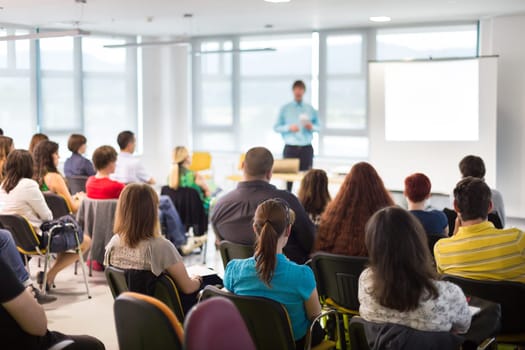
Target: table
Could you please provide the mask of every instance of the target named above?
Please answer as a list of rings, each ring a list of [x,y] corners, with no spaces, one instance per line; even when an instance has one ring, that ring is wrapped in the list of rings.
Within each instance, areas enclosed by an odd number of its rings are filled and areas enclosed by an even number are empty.
[[[272,173],[272,180],[280,180],[288,182],[298,182],[302,180],[304,176],[305,172],[301,172],[297,173]],[[344,175],[333,175],[329,177],[329,184],[342,184],[346,176]],[[242,174],[233,174],[228,176],[227,175],[227,180],[236,182],[240,182],[244,180]]]

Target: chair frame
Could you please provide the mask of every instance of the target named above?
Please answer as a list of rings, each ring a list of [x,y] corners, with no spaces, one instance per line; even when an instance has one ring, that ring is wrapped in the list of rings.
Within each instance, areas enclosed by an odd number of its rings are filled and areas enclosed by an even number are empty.
[[[229,253],[229,250],[232,246],[233,248],[246,249],[251,249],[253,254],[249,257],[253,256],[254,248],[254,246],[237,244],[226,240],[222,240],[219,244],[219,248],[224,268],[226,268],[228,262],[234,259],[239,259],[246,258],[248,257],[231,257]]]
[[[42,249],[39,248],[40,243],[40,239],[33,227],[25,217],[18,215],[0,215],[0,222],[4,228],[6,228],[10,230],[15,240],[19,252],[23,254],[27,270],[30,274],[30,271],[27,256],[28,255],[44,257],[44,276],[41,288],[41,293],[46,295],[46,288],[49,263],[52,255],[50,249],[52,239],[56,229],[60,228],[62,225],[54,225],[50,230],[48,234],[49,235],[46,248]],[[32,244],[34,244],[33,250],[28,250],[20,245],[18,239],[19,232],[18,232],[12,228],[5,227],[11,225],[5,225],[4,221],[7,217],[11,220],[16,220],[18,224],[24,224],[29,232],[32,234],[31,238]],[[75,230],[75,237],[77,245],[75,249],[76,254],[78,254],[82,267],[84,283],[86,288],[86,292],[90,300],[92,298],[89,287],[86,270],[84,263],[83,253],[80,248],[81,244],[79,238],[79,233]],[[74,224],[65,224],[65,226],[75,229]]]
[[[295,349],[295,341],[293,335],[290,318],[286,309],[283,305],[273,300],[267,298],[246,296],[239,296],[229,292],[221,290],[214,286],[208,285],[199,293],[198,302],[214,297],[224,297],[232,301],[236,305],[236,301],[241,300],[249,300],[268,303],[271,304],[277,304],[283,313],[280,315],[276,312],[276,316],[275,318],[280,320],[283,328],[287,334],[290,350]],[[339,316],[336,310],[323,310],[311,323],[305,339],[305,350],[311,350],[311,339],[314,326],[327,316],[334,315],[337,324],[339,324]],[[341,338],[338,326],[336,327],[336,338],[337,336],[336,344]],[[256,337],[248,326],[248,328],[256,346],[257,346]],[[239,310],[243,318],[246,323],[246,316]],[[284,320],[282,314],[287,319]]]

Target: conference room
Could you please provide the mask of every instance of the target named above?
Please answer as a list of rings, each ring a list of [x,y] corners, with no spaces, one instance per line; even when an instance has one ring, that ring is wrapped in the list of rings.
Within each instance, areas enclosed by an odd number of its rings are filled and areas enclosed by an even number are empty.
[[[370,0],[204,0],[182,1],[154,0],[4,0],[0,2],[0,318],[0,349],[353,349],[525,349],[525,147],[522,136],[525,129],[525,45],[525,3],[521,0]]]

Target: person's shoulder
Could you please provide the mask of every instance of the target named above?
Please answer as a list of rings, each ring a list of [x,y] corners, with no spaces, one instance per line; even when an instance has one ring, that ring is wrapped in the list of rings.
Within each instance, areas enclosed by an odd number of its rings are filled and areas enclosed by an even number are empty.
[[[23,188],[35,188],[39,190],[39,186],[37,182],[35,180],[28,178],[21,178],[19,182],[16,187]]]
[[[438,290],[438,293],[442,296],[451,297],[449,298],[455,299],[459,296],[464,296],[464,293],[461,288],[457,285],[451,282],[442,280],[436,280],[435,284]]]
[[[119,235],[118,234],[114,234],[111,238],[107,245],[107,247],[114,247],[120,245],[121,240]]]
[[[241,259],[234,259],[229,262],[228,263],[226,267],[225,272],[233,273],[237,274],[242,272],[244,270],[248,269],[253,270],[253,269],[255,265],[255,260],[252,256],[251,258]]]

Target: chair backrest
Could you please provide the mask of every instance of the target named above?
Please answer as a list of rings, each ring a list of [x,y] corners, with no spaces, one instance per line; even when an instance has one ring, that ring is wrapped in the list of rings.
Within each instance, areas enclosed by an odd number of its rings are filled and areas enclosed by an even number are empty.
[[[72,176],[66,178],[67,183],[70,193],[73,195],[79,192],[85,192],[86,190],[86,184],[88,177],[84,176]]]
[[[374,349],[426,349],[430,350],[453,349],[459,349],[465,339],[449,331],[440,332],[426,331],[421,331],[408,327],[400,325],[388,323],[375,323],[366,321],[358,316],[354,316],[350,321],[349,330],[351,349],[365,350]]]
[[[450,275],[446,275],[442,278],[460,286],[467,296],[474,296],[500,304],[501,308],[502,334],[512,334],[525,332],[525,284],[517,282],[499,281],[486,281],[469,279]]]
[[[67,215],[71,214],[72,211],[64,197],[60,195],[50,192],[44,192],[44,198],[47,205],[51,211],[53,216],[53,219],[57,219]]]
[[[40,239],[34,230],[32,226],[24,217],[17,215],[0,215],[0,223],[1,227],[11,232],[14,239],[17,247],[20,252],[24,254],[35,254],[40,244]],[[46,250],[42,250],[43,253]]]
[[[227,241],[221,241],[219,245],[220,252],[222,259],[224,267],[226,267],[229,261],[236,259],[244,259],[248,258],[253,257],[254,253],[254,247],[250,245],[243,245],[234,243]]]
[[[185,350],[191,350],[211,349],[216,350],[256,350],[255,345],[241,315],[232,301],[221,297],[216,297],[204,301],[194,306],[188,314],[184,324],[185,334]]]
[[[346,256],[319,252],[312,256],[311,267],[314,273],[316,280],[318,293],[323,298],[329,298],[339,305],[345,308],[356,312],[359,310],[358,291],[358,283],[360,274],[365,268],[369,258]]]
[[[182,349],[183,340],[184,336],[182,327],[179,321],[169,308],[161,302],[154,298],[142,294],[130,292],[124,292],[116,298],[114,305],[114,311],[117,335],[120,349],[133,350],[150,350],[173,349]]]
[[[428,234],[427,236],[428,246],[430,250],[432,256],[434,256],[434,247],[435,245],[440,239],[445,238],[447,238],[443,235],[439,234]]]
[[[164,273],[156,278],[155,287],[153,296],[157,299],[161,301],[165,304],[172,310],[179,320],[184,320],[185,314],[182,305],[181,300],[178,289],[173,279],[169,275]]]
[[[189,167],[190,170],[195,171],[201,171],[211,169],[212,157],[210,153],[208,152],[193,152],[191,165]]]
[[[198,192],[192,188],[180,187],[177,189],[173,189],[168,186],[163,186],[161,189],[161,195],[166,195],[171,199],[186,228],[193,227],[195,235],[202,235],[207,231],[208,225],[208,217],[204,209],[202,201]]]
[[[455,228],[455,221],[457,217],[457,213],[455,211],[448,208],[444,208],[443,211],[447,217],[450,236],[454,232]],[[494,213],[489,213],[487,218],[489,222],[492,222],[496,228],[501,229],[503,228],[503,225],[498,213],[496,212],[492,212]]]
[[[121,294],[129,290],[126,278],[125,271],[121,269],[111,266],[107,266],[105,269],[105,276],[111,291],[114,298],[117,298]]]
[[[212,286],[206,286],[202,293],[201,300],[205,300],[217,296],[224,297],[233,302],[241,314],[255,344],[257,349],[275,349],[290,350],[295,349],[295,345],[289,317],[287,312],[283,305],[270,299],[255,297],[240,296],[224,291]]]

